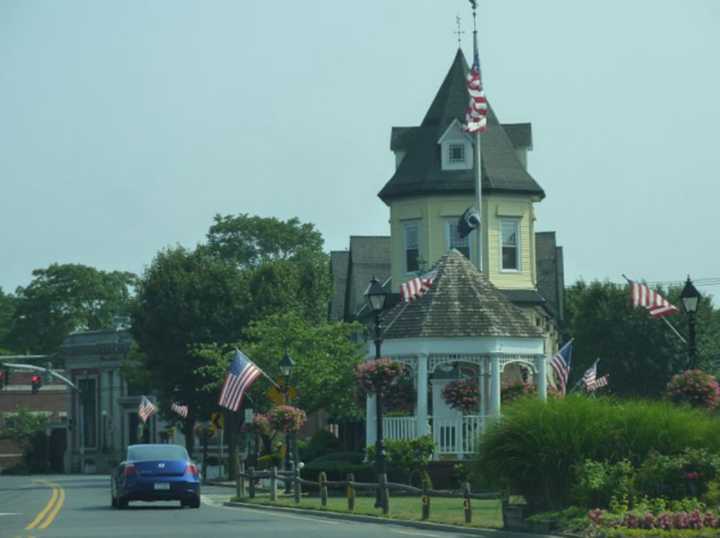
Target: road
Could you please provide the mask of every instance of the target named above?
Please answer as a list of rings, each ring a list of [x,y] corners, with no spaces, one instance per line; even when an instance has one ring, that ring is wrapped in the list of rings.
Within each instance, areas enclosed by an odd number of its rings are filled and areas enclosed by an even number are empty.
[[[251,509],[226,507],[221,504],[231,496],[233,489],[217,487],[203,487],[203,503],[200,509],[180,509],[177,503],[132,503],[127,510],[115,510],[110,507],[109,476],[57,475],[53,476],[0,476],[0,538],[55,537],[81,538],[86,537],[180,537],[189,536],[205,538],[244,536],[248,537],[319,538],[366,538],[453,538],[470,535],[461,532],[449,533],[410,528],[393,525],[331,520],[304,514],[291,514]]]

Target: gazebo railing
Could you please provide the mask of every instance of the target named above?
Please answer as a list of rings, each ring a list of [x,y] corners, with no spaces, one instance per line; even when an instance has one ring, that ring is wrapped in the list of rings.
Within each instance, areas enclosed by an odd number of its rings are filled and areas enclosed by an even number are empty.
[[[437,454],[447,454],[466,455],[473,454],[477,449],[478,438],[484,431],[487,418],[480,415],[465,415],[460,418],[453,418],[445,419],[428,417],[433,440],[437,448]],[[386,439],[400,440],[407,439],[413,439],[417,437],[417,420],[415,416],[405,416],[401,417],[384,417],[384,435]]]
[[[409,439],[413,439],[417,437],[417,420],[415,416],[402,416],[398,417],[384,417],[383,423],[384,429],[384,435],[386,439],[400,440]]]

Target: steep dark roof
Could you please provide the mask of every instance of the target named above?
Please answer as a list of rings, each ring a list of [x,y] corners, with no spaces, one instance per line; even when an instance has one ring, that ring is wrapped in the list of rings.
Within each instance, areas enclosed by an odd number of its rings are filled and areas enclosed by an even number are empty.
[[[515,148],[521,148],[532,149],[532,128],[530,123],[519,123],[515,124],[502,124],[502,127]]]
[[[555,232],[538,232],[535,234],[536,250],[537,287],[540,294],[547,299],[548,306],[557,320],[562,323],[564,319],[564,268],[562,247],[556,245]]]
[[[461,254],[453,249],[436,263],[437,275],[431,289],[423,296],[410,303],[399,303],[382,317],[385,328],[384,335],[385,339],[420,337],[469,337],[492,336],[515,337],[539,337],[543,334],[529,321],[524,313],[517,307]]]
[[[379,197],[387,203],[394,198],[424,194],[453,194],[474,192],[475,170],[458,170],[446,171],[441,169],[441,158],[438,140],[453,120],[463,121],[468,98],[465,80],[469,69],[463,53],[459,49],[447,74],[423,120],[419,127],[394,127],[391,134],[391,147],[392,151],[403,150],[406,154],[394,174],[379,193]],[[544,198],[544,192],[518,159],[514,151],[516,147],[530,147],[531,143],[529,124],[517,124],[524,127],[509,127],[513,134],[512,140],[499,122],[491,105],[488,116],[488,129],[481,137],[483,159],[482,192],[494,191],[529,194]]]

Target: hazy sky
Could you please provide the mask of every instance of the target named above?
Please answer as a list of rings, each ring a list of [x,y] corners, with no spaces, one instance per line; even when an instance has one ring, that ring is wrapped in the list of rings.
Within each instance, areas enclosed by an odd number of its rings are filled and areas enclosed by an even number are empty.
[[[203,240],[214,215],[246,213],[314,222],[323,234],[327,250],[345,249],[350,235],[388,234],[389,211],[376,195],[395,169],[388,142],[392,125],[419,125],[456,52],[455,16],[463,17],[465,54],[471,58],[471,17],[467,0],[367,0],[103,1],[0,0],[0,285],[6,292],[29,283],[32,271],[58,261],[141,273],[159,249],[176,244],[192,246]],[[480,43],[486,92],[502,122],[532,122],[534,143],[528,167],[548,195],[537,207],[537,230],[555,230],[565,253],[566,284],[580,277],[621,280],[621,274],[657,281],[720,277],[720,242],[718,235],[720,180],[720,3],[716,0],[661,1],[655,0],[479,0]],[[700,292],[717,294],[719,287],[701,287]]]

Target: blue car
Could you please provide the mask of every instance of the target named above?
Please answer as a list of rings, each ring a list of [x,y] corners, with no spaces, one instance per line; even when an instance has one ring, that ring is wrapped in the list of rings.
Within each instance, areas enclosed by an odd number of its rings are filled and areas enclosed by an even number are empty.
[[[185,448],[177,445],[163,444],[140,444],[128,446],[127,459],[120,463],[111,476],[111,498],[113,507],[122,509],[127,507],[130,501],[156,501],[179,500],[182,507],[200,508],[200,480],[198,468],[191,460]]]

